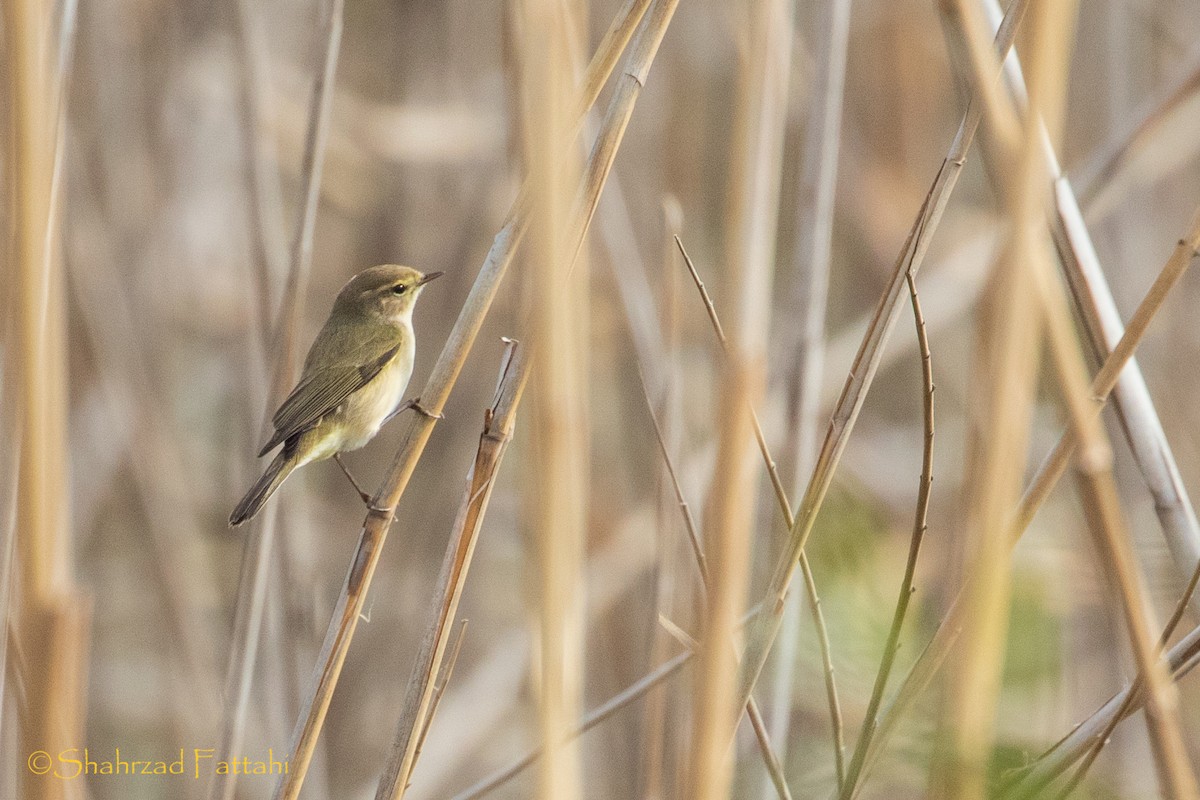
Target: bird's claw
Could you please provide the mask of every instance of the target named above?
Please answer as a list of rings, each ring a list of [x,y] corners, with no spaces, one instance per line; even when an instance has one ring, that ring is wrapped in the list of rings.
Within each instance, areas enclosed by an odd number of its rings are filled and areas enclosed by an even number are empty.
[[[410,408],[431,419],[440,420],[446,419],[443,413],[431,411],[423,406],[419,397],[406,401],[399,410],[404,410]]]

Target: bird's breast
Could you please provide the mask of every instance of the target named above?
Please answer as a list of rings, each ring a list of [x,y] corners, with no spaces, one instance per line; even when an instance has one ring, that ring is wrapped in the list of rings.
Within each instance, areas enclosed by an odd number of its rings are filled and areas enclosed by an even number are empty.
[[[384,420],[395,410],[402,400],[412,372],[413,354],[411,344],[401,350],[370,382],[348,398],[337,414],[341,419],[343,434],[342,450],[351,450],[364,446],[378,431]]]

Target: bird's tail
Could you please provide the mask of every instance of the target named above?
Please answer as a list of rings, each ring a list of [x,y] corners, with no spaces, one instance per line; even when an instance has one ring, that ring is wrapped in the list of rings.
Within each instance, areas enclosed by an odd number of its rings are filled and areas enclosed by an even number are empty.
[[[237,505],[230,516],[229,523],[231,527],[239,526],[256,515],[265,503],[297,466],[296,460],[285,457],[286,447],[272,461],[261,476]]]

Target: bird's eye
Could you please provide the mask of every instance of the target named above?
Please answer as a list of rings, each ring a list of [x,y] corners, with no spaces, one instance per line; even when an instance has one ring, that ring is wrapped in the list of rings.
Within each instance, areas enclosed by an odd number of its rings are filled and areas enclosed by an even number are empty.
[[[398,284],[392,288],[392,293],[395,295],[401,295],[405,294],[408,288],[407,284]]]

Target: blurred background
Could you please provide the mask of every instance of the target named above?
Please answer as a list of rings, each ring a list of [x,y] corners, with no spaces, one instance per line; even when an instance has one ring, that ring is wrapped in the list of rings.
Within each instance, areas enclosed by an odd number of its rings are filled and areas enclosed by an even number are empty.
[[[264,338],[279,309],[303,200],[303,155],[314,82],[327,52],[324,2],[67,2],[39,8],[42,57],[66,64],[54,246],[61,271],[49,291],[66,367],[52,413],[61,413],[66,583],[81,601],[79,748],[156,759],[219,745],[248,532],[225,525],[230,509],[256,476],[272,364]],[[755,50],[745,2],[680,2],[627,132],[575,277],[587,283],[589,475],[585,561],[584,708],[596,707],[681,650],[658,616],[696,632],[699,582],[651,425],[641,382],[671,389],[659,412],[690,509],[703,519],[722,418],[719,345],[671,236],[679,233],[722,314],[736,302],[726,270],[740,72]],[[965,109],[965,76],[952,69],[936,2],[823,0],[789,6],[782,140],[766,392],[758,410],[794,505],[861,336]],[[418,395],[519,187],[521,163],[512,15],[503,1],[352,2],[346,4],[297,346],[303,354],[342,284],[359,269],[382,262],[445,272],[416,310],[417,362],[408,396]],[[1076,186],[1117,307],[1127,319],[1183,233],[1198,201],[1200,138],[1200,19],[1189,1],[1097,0],[1080,7],[1061,160]],[[500,336],[522,336],[519,252],[400,505],[305,785],[304,797],[374,797],[503,354]],[[887,634],[908,550],[923,441],[921,373],[909,309],[905,308],[808,548],[826,622],[849,746],[855,741]],[[1039,754],[1136,675],[1119,608],[1105,584],[1073,483],[1063,482],[1013,555],[1011,618],[991,769],[997,776]],[[411,798],[449,798],[525,754],[537,739],[531,672],[536,662],[526,429],[519,415],[458,612],[468,623],[460,655],[412,777]],[[937,386],[937,435],[930,521],[895,674],[901,676],[926,643],[961,580],[977,304],[1005,228],[996,193],[979,157],[971,157],[919,278]],[[282,490],[242,752],[253,759],[286,754],[305,688],[357,540],[364,508],[334,463],[301,469]],[[693,685],[687,670],[582,736],[586,797],[679,796]],[[808,613],[787,618],[783,661],[769,669],[760,701],[794,797],[828,797],[836,781],[820,651]],[[1200,486],[1198,276],[1187,274],[1155,322],[1138,356],[1186,487]],[[848,14],[844,87],[835,114],[827,301],[815,370],[797,375],[813,289],[813,145],[837,54],[837,9]],[[918,798],[934,791],[943,683],[936,679],[904,719],[860,797]],[[1160,620],[1169,616],[1192,570],[1165,545],[1153,504],[1112,416],[1108,417],[1124,511]],[[5,280],[3,489],[6,592],[20,597],[20,565],[15,418],[24,366],[13,332],[19,281]],[[1137,798],[1158,796],[1143,724],[1125,722],[1094,766],[1079,796]],[[17,722],[34,714],[21,647],[9,647],[0,742],[0,796],[32,796]],[[61,790],[97,800],[212,797],[208,780],[90,775]],[[785,532],[758,459],[750,597],[764,587]],[[380,484],[410,422],[403,416],[346,462],[367,487]],[[1057,391],[1045,380],[1031,432],[1029,475],[1064,426]],[[774,797],[746,725],[741,726],[733,797]],[[14,80],[5,82],[5,220],[17,205]],[[584,7],[584,62],[623,3],[591,0]],[[1193,678],[1179,684],[1193,761],[1200,757],[1197,687]],[[275,778],[249,775],[228,788],[238,798],[269,798]],[[793,423],[799,383],[818,406],[804,442]],[[488,796],[533,797],[533,771],[523,772]],[[4,15],[6,67],[14,63],[20,17]],[[6,223],[7,263],[16,270],[15,224]],[[646,309],[657,349],[646,352]],[[792,692],[775,694],[776,670]]]

